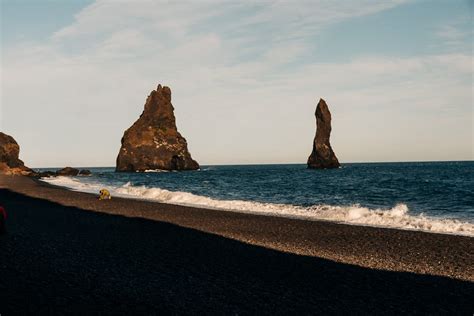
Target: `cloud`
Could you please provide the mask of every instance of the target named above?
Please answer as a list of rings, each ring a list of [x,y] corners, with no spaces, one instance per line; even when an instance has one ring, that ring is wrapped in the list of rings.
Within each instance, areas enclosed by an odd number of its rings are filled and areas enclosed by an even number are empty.
[[[422,139],[430,144],[447,141],[455,135],[459,146],[466,145],[466,108],[469,104],[469,82],[471,57],[463,54],[438,54],[410,57],[368,56],[343,62],[319,63],[312,55],[318,34],[335,23],[356,17],[372,14],[400,5],[403,1],[367,1],[356,4],[352,1],[303,1],[298,5],[288,2],[166,2],[144,1],[139,3],[98,1],[77,14],[74,23],[54,33],[49,41],[41,43],[25,43],[5,50],[2,64],[3,82],[3,123],[18,139],[22,145],[23,158],[31,165],[113,165],[122,133],[140,114],[146,96],[159,82],[172,87],[179,129],[188,140],[193,156],[203,163],[299,162],[305,159],[309,152],[314,130],[314,106],[319,97],[326,97],[336,118],[333,144],[342,160],[423,159],[423,154],[409,136],[422,130],[429,134]],[[415,108],[418,117],[432,117],[428,120],[416,122],[403,117]],[[386,151],[385,144],[398,144],[397,153]],[[448,134],[433,128],[433,124],[446,129],[459,127]],[[438,111],[446,111],[450,114],[444,118],[434,115]],[[384,123],[385,119],[401,126]],[[368,149],[360,152],[361,144]]]
[[[437,37],[441,40],[441,44],[450,49],[455,50],[472,51],[472,16],[470,20],[464,17],[460,17],[450,24],[441,25],[436,32]]]

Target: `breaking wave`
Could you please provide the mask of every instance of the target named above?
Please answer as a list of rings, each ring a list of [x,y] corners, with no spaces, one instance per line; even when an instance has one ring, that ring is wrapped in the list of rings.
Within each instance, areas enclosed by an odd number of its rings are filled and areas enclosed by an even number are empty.
[[[474,236],[474,223],[465,222],[455,219],[427,216],[420,214],[410,214],[409,209],[406,204],[398,204],[389,209],[372,209],[358,205],[345,206],[325,205],[315,205],[307,207],[291,205],[238,200],[221,200],[185,192],[173,191],[157,188],[150,188],[143,186],[133,186],[130,182],[124,185],[115,187],[107,186],[112,194],[117,196],[150,200],[165,203],[247,213],[296,218],[310,220],[323,220],[349,224],[393,228],[411,230],[418,230],[437,233],[445,233],[469,236]],[[98,183],[85,183],[73,178],[65,177],[56,177],[54,178],[43,178],[42,180],[52,184],[66,187],[72,190],[93,193],[97,193],[103,186]]]

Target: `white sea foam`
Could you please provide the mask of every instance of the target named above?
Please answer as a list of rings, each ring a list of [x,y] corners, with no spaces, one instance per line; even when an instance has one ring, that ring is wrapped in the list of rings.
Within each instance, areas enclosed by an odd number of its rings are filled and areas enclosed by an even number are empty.
[[[149,188],[142,186],[133,186],[128,183],[120,187],[108,187],[113,195],[150,200],[165,203],[217,209],[221,210],[305,219],[310,220],[324,220],[357,225],[362,225],[424,231],[439,233],[446,233],[470,236],[474,236],[474,224],[453,219],[410,214],[408,207],[404,204],[398,204],[389,209],[371,209],[357,205],[348,206],[316,205],[305,207],[285,204],[267,203],[237,200],[220,200],[185,192],[178,192],[155,188]],[[85,183],[73,178],[66,177],[44,178],[43,180],[49,183],[66,187],[76,191],[91,192],[98,192],[102,186],[98,184]]]
[[[91,193],[96,193],[103,187],[99,184],[95,184],[82,182],[78,179],[71,177],[61,176],[56,177],[45,177],[40,179],[43,181],[55,185],[65,187],[74,191],[86,192]]]
[[[168,172],[170,171],[159,169],[148,169],[143,172],[148,173],[159,173]]]

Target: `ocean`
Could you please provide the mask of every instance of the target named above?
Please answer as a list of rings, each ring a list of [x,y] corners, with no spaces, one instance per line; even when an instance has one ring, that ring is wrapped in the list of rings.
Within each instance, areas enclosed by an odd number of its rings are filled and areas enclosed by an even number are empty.
[[[304,164],[204,166],[198,171],[172,172],[115,173],[113,168],[87,168],[94,173],[89,177],[68,177],[44,178],[43,181],[78,191],[97,193],[102,188],[107,188],[113,196],[118,196],[150,200],[158,202],[276,216],[292,217],[308,220],[323,220],[358,225],[364,225],[474,236],[474,161],[464,162],[365,163],[344,163],[340,169],[320,170],[308,170]]]

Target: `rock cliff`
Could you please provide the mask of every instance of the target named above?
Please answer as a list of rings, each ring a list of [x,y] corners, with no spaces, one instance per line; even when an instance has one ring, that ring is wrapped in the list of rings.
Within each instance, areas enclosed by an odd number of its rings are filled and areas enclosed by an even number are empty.
[[[173,106],[171,102],[171,91],[169,87],[158,85],[157,89],[151,92],[146,101],[143,112],[139,118],[130,128],[126,130],[121,141],[121,147],[117,158],[116,167],[116,171],[127,172],[153,170],[194,170],[199,169],[199,165],[196,161],[192,159],[187,147],[187,143],[185,139],[177,130]]]
[[[330,144],[331,124],[331,114],[327,105],[323,99],[320,99],[315,112],[317,126],[316,135],[313,144],[313,149],[311,154],[308,159],[308,168],[317,169],[334,168],[338,168],[340,165],[336,156]]]
[[[10,175],[29,175],[33,173],[33,171],[24,165],[23,161],[19,159],[20,148],[14,138],[4,133],[0,132],[0,173]]]

